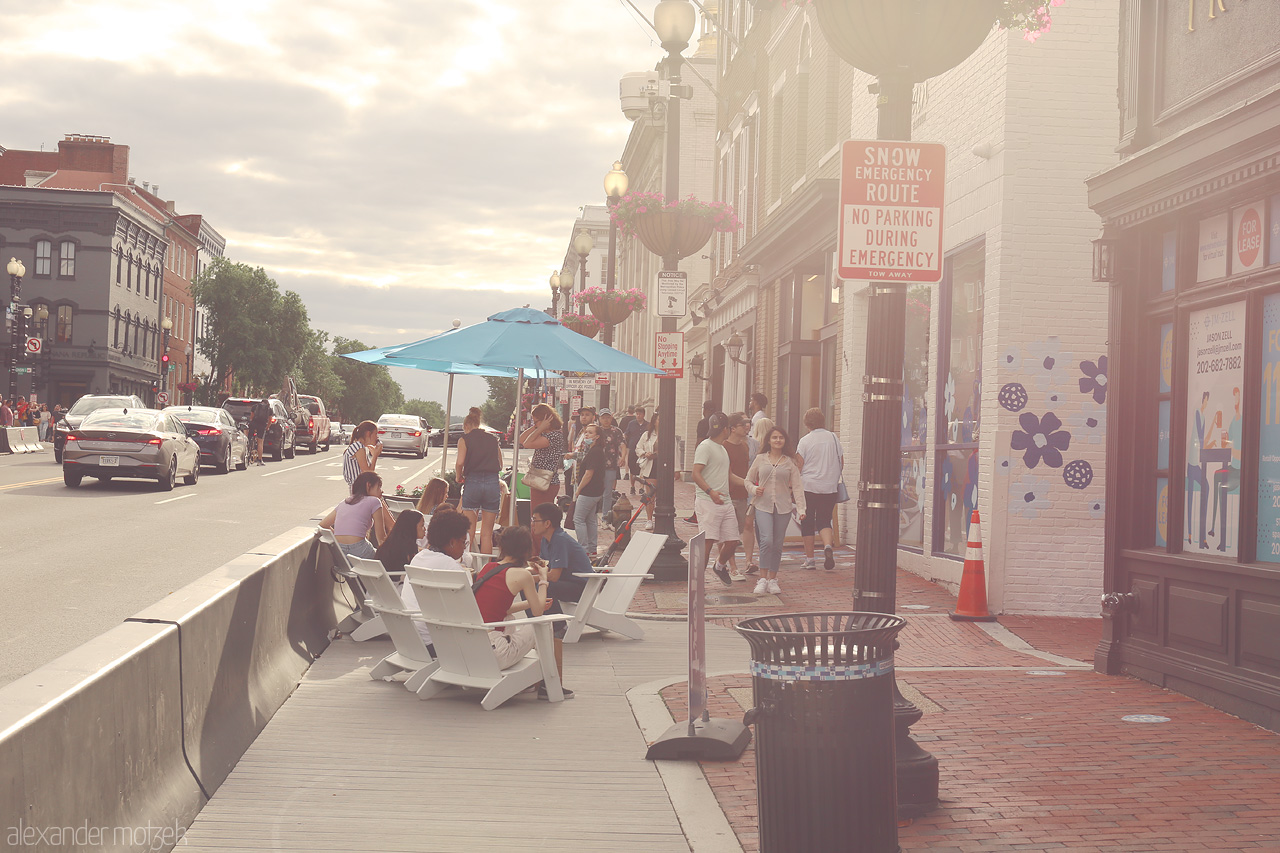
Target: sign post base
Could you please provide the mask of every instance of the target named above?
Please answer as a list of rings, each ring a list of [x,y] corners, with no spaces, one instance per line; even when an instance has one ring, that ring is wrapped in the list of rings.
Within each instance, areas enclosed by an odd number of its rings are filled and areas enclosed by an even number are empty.
[[[736,760],[742,753],[751,740],[751,731],[738,720],[705,719],[695,721],[692,726],[685,722],[680,722],[673,725],[649,747],[645,757],[649,760]]]

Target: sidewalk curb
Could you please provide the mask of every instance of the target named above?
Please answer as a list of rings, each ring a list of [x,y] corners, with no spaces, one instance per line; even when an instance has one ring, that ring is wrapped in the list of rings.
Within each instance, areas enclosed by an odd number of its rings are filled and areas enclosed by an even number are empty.
[[[974,623],[985,632],[994,640],[1009,649],[1024,654],[1036,657],[1066,669],[1081,670],[1093,670],[1092,664],[1036,649],[1023,639],[998,622],[984,623]]]
[[[742,853],[742,848],[697,761],[653,761],[663,783],[692,853]],[[637,685],[625,693],[645,742],[652,743],[675,722],[659,693],[663,688],[687,681],[687,673]],[[708,678],[746,673],[726,671],[706,674]]]

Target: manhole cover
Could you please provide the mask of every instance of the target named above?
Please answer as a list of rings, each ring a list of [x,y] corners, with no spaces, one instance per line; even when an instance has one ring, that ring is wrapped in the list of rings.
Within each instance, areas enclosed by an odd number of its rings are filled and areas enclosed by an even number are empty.
[[[1137,723],[1163,723],[1168,722],[1172,719],[1166,716],[1147,714],[1134,714],[1123,716],[1121,721]]]

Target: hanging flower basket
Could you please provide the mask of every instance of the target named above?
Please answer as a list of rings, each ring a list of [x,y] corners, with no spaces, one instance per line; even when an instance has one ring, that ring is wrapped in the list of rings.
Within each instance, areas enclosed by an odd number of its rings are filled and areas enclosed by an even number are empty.
[[[598,287],[592,287],[581,292],[573,297],[582,305],[586,305],[595,317],[604,325],[615,326],[622,322],[635,311],[644,309],[647,304],[647,297],[642,291],[635,289],[609,291]]]
[[[611,217],[625,235],[634,235],[652,252],[663,257],[685,258],[698,252],[706,245],[713,232],[732,232],[742,227],[731,205],[723,202],[703,202],[692,196],[679,200],[668,202],[661,193],[629,192],[612,210]]]
[[[594,338],[603,328],[601,321],[592,316],[574,313],[567,313],[560,316],[560,322],[570,330],[589,338]]]

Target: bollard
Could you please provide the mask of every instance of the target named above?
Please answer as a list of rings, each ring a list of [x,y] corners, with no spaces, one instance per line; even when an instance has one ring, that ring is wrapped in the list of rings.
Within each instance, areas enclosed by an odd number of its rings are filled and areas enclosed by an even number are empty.
[[[744,620],[736,628],[751,644],[754,705],[743,721],[755,725],[760,853],[839,850],[854,853],[897,853],[895,742],[893,714],[893,650],[896,634],[907,624],[900,616],[846,611],[774,615]]]

